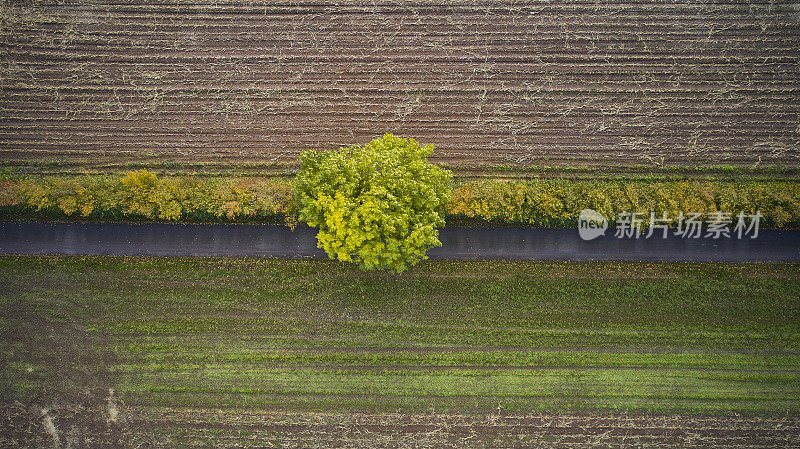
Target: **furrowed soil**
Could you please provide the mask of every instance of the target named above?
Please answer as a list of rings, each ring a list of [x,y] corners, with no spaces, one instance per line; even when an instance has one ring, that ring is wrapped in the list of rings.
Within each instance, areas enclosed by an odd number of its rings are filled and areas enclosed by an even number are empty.
[[[800,444],[800,264],[763,264],[509,262],[426,262],[401,276],[362,272],[332,261],[192,258],[41,257],[2,256],[0,260],[2,427],[0,445],[30,447],[565,447],[593,445],[600,447],[792,447]]]
[[[166,1],[140,2],[80,1],[4,2],[0,8],[0,159],[4,164],[40,172],[57,170],[111,171],[145,165],[187,171],[230,171],[291,174],[300,151],[361,144],[388,131],[437,146],[433,161],[475,176],[498,165],[514,171],[528,167],[671,167],[691,171],[698,165],[798,167],[800,120],[800,15],[796,4],[783,2],[718,3],[650,2],[545,2],[525,5],[516,1],[457,2],[450,1],[366,2],[347,0],[329,4],[313,1]]]

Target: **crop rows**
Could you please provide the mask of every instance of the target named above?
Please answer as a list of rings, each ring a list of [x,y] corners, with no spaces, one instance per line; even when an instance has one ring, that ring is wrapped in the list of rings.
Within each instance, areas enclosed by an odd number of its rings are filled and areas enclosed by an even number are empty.
[[[3,6],[0,94],[0,158],[9,161],[53,160],[91,165],[136,161],[270,163],[283,167],[295,165],[298,153],[307,148],[329,149],[365,141],[389,131],[437,145],[436,161],[454,166],[483,167],[491,164],[526,165],[690,165],[715,163],[737,165],[797,165],[800,106],[800,13],[789,4],[685,4],[681,2],[482,2],[336,2],[336,6],[313,2],[162,2],[38,2],[35,7]]]
[[[133,409],[136,425],[160,428],[165,445],[189,446],[201,441],[220,447],[262,447],[265,441],[287,447],[543,447],[584,447],[591,444],[603,447],[670,447],[681,446],[750,447],[786,447],[798,444],[799,422],[794,418],[719,418],[684,416],[576,415],[542,414],[509,416],[497,414],[480,417],[432,413],[416,415],[398,413],[388,414],[320,414],[250,413],[237,410],[189,409]]]

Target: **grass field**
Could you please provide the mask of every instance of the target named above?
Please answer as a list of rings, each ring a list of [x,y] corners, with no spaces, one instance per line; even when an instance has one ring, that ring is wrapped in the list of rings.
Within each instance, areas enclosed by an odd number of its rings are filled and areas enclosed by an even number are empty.
[[[523,445],[595,441],[599,444],[677,444],[792,445],[800,442],[800,267],[796,264],[678,264],[515,262],[429,262],[399,276],[363,273],[337,262],[300,260],[42,257],[0,257],[4,397],[47,409],[34,417],[40,421],[49,416],[63,443],[74,426],[88,425],[114,441],[147,442],[167,447],[207,444],[300,447],[364,446],[377,447]],[[38,441],[49,441],[46,429],[28,427]],[[21,424],[32,411],[5,410]]]

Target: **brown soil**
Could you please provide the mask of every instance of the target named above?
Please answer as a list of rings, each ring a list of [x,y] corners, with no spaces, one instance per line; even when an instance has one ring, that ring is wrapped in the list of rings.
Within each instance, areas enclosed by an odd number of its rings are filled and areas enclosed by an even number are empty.
[[[490,165],[571,167],[753,165],[799,166],[800,73],[796,69],[800,47],[800,17],[792,4],[702,4],[619,2],[609,5],[569,2],[528,6],[509,1],[466,3],[418,1],[400,4],[347,0],[331,6],[309,0],[290,4],[164,0],[156,5],[146,2],[15,2],[6,8],[0,86],[0,160],[60,164],[104,171],[109,164],[169,161],[177,166],[192,163],[273,164],[277,175],[296,164],[299,152],[308,148],[331,149],[364,142],[388,131],[437,145],[434,161],[480,171]]]

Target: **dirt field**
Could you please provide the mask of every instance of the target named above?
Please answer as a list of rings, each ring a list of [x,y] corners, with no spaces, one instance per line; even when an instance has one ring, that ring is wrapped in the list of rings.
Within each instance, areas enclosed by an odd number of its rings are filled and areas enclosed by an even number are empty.
[[[590,447],[599,448],[715,447],[748,448],[791,448],[800,444],[800,420],[796,417],[766,417],[614,414],[548,414],[512,415],[500,413],[481,416],[467,416],[432,412],[418,414],[398,413],[376,414],[352,413],[287,413],[232,409],[176,409],[172,408],[142,409],[133,407],[124,409],[115,424],[97,423],[95,429],[102,431],[88,438],[78,434],[59,438],[75,447],[84,447],[85,443],[115,447],[181,448],[197,447],[242,448],[252,447],[313,448],[564,448]],[[86,426],[86,409],[53,410],[61,416],[56,422],[60,425]],[[41,431],[31,441],[43,447],[52,446],[53,436]],[[94,411],[107,416],[104,406]]]
[[[459,168],[542,166],[578,167],[736,165],[798,167],[800,127],[800,11],[795,4],[776,2],[705,4],[644,1],[603,2],[431,1],[380,2],[340,1],[334,6],[312,1],[161,1],[157,2],[56,1],[3,2],[0,47],[0,160],[5,165],[33,165],[113,170],[137,164],[153,164],[190,170],[219,166],[247,167],[280,173],[294,166],[299,151],[310,148],[327,149],[364,142],[387,131],[437,145],[436,162]]]

